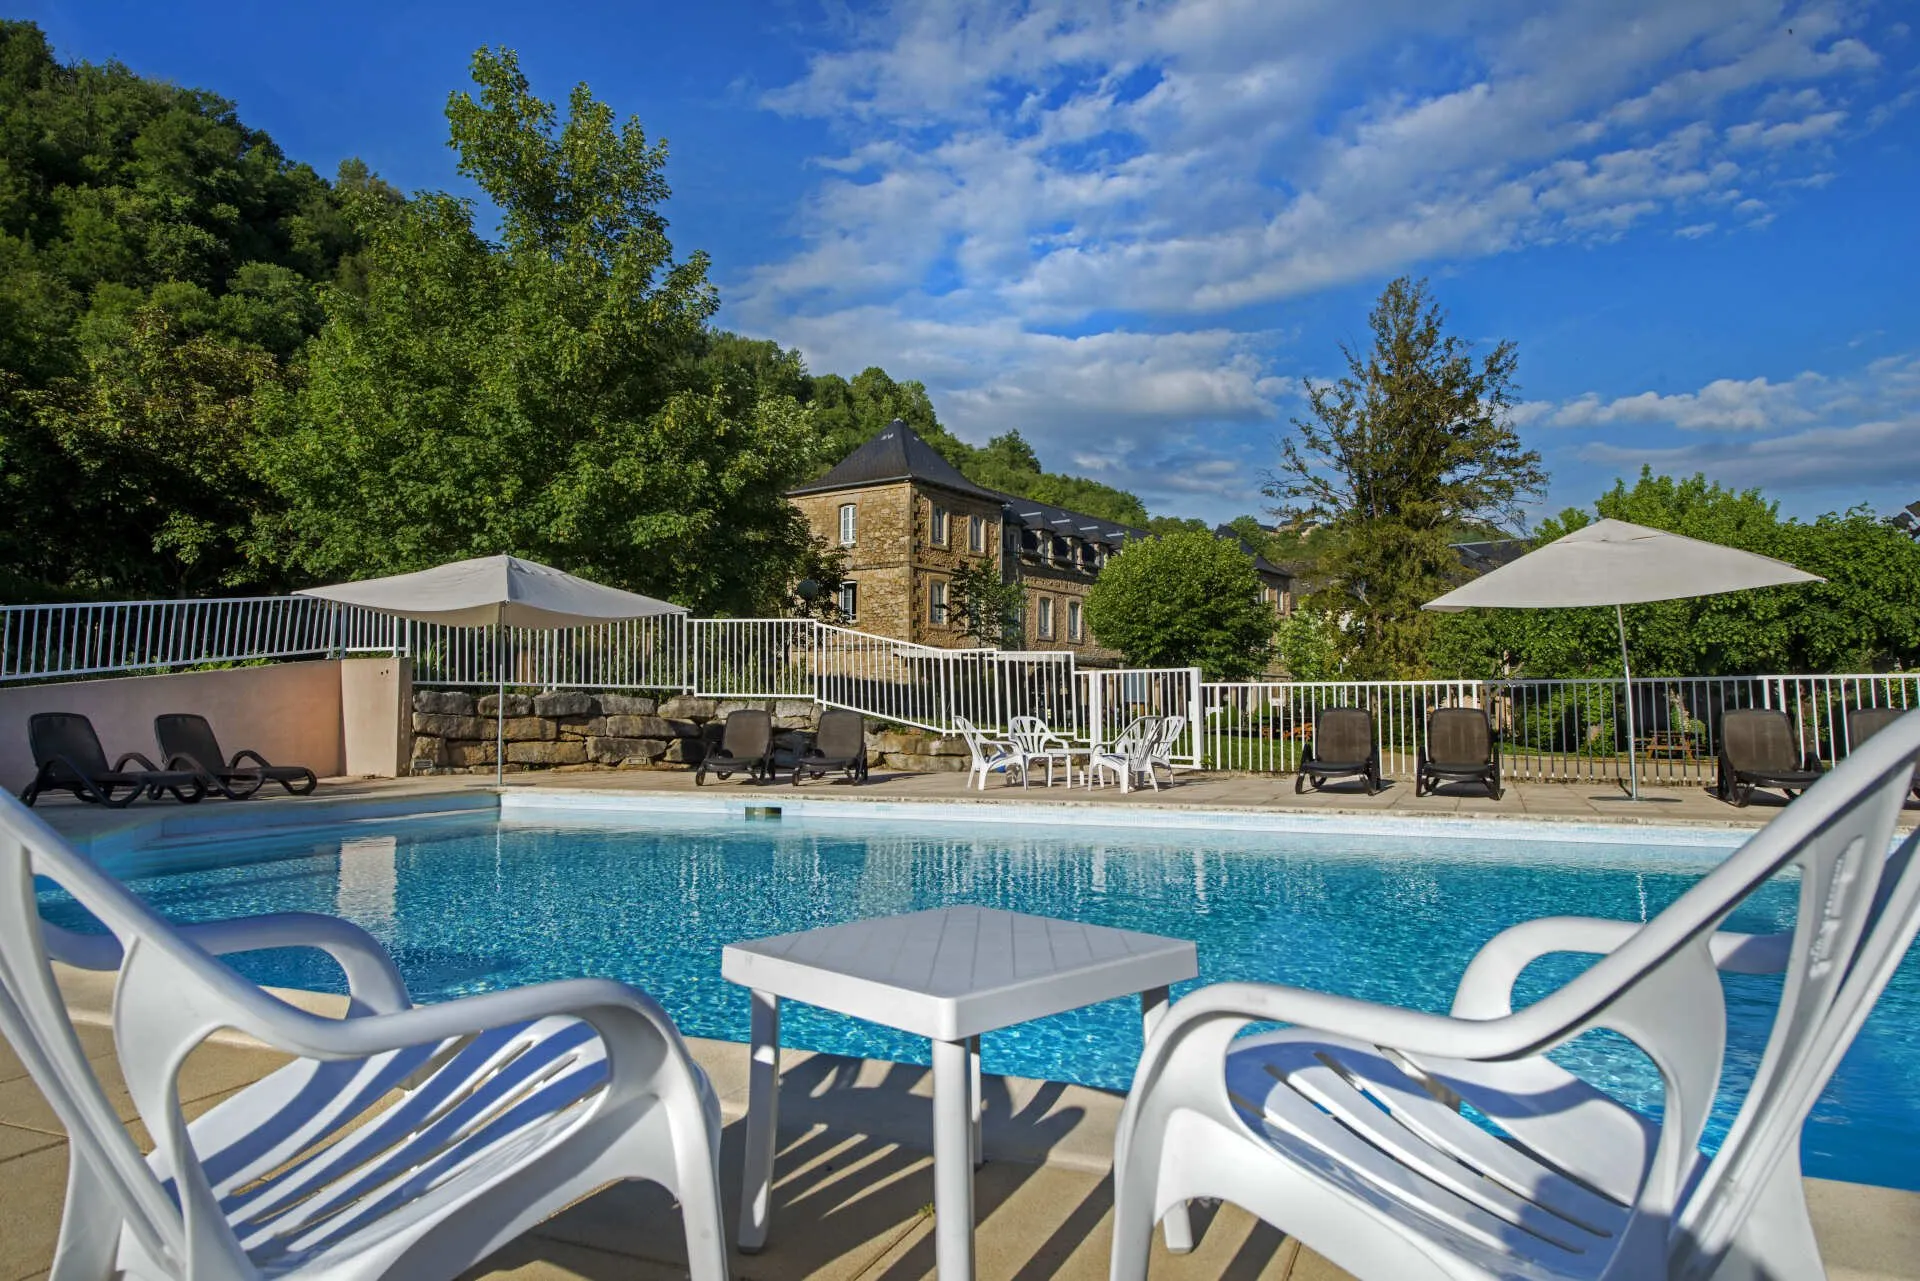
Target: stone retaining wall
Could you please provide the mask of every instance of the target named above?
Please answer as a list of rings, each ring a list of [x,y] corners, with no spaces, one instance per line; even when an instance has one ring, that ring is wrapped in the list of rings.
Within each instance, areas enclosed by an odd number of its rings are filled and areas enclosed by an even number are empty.
[[[495,767],[496,729],[504,729],[506,772],[527,770],[690,769],[697,765],[710,742],[716,742],[728,712],[757,707],[773,714],[777,750],[797,751],[818,722],[819,706],[809,700],[741,700],[679,696],[662,699],[633,694],[572,690],[505,695],[505,726],[499,726],[499,696],[455,690],[417,689],[413,696],[411,774],[492,773]],[[870,769],[909,772],[966,770],[968,758],[964,742],[870,721],[867,739]]]

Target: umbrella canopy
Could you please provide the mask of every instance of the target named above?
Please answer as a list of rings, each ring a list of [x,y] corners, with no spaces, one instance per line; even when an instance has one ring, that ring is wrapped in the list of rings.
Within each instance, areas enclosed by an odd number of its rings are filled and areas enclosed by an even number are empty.
[[[1525,608],[1612,606],[1702,596],[1769,586],[1825,580],[1775,559],[1617,520],[1602,519],[1490,572],[1423,606],[1429,610],[1453,612],[1472,607]]]
[[[1625,679],[1629,793],[1638,800],[1636,715],[1623,612],[1624,605],[1711,595],[1763,587],[1825,580],[1779,560],[1622,521],[1604,518],[1483,575],[1422,607],[1428,610],[1453,613],[1469,608],[1546,608],[1614,606]]]
[[[298,593],[423,622],[472,627],[560,628],[687,612],[683,607],[638,594],[600,585],[539,563],[503,555],[449,563],[423,571],[311,589]]]

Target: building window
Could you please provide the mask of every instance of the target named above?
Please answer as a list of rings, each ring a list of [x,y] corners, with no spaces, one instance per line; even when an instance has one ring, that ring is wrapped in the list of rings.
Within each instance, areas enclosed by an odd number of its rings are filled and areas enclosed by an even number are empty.
[[[931,528],[931,538],[933,545],[941,547],[947,546],[949,538],[950,513],[945,509],[935,505],[932,509]]]
[[[1078,600],[1073,600],[1068,603],[1067,615],[1068,635],[1069,640],[1076,642],[1082,641],[1083,635],[1082,606]]]
[[[974,516],[969,519],[969,550],[974,553],[984,553],[986,549],[986,537],[987,523],[984,517]]]
[[[842,546],[852,546],[855,542],[856,520],[856,504],[848,503],[839,506],[839,541]]]
[[[857,584],[851,581],[842,582],[838,595],[838,607],[846,622],[854,622],[857,618]]]
[[[929,586],[929,601],[928,618],[930,623],[943,626],[948,620],[948,584],[941,580],[931,580]]]
[[[1037,634],[1042,639],[1052,639],[1054,634],[1053,607],[1053,598],[1046,596],[1040,596],[1037,601]]]

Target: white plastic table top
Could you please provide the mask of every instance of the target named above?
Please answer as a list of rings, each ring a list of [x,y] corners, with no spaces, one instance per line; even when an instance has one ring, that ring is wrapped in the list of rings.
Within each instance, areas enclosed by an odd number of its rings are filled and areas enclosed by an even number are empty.
[[[723,950],[722,975],[734,983],[938,1040],[957,1041],[1004,1027],[1197,977],[1197,952],[1191,941],[975,906],[958,906],[869,919],[728,945]]]

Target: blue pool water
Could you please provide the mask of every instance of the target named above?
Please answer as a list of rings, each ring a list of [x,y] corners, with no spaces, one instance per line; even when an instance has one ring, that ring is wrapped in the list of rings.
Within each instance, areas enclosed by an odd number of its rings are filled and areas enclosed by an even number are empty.
[[[353,918],[391,948],[416,998],[425,1001],[569,976],[614,976],[651,992],[689,1035],[746,1040],[747,996],[718,976],[719,950],[727,941],[954,903],[975,903],[1190,938],[1198,942],[1202,980],[1275,980],[1443,1013],[1474,950],[1502,927],[1542,915],[1576,913],[1638,920],[1666,905],[1725,854],[1725,849],[1444,837],[1382,837],[806,819],[767,822],[651,811],[601,820],[561,816],[402,820],[315,835],[157,850],[108,865],[167,916],[187,922],[279,910],[329,911]],[[1808,1174],[1920,1189],[1920,957],[1909,957],[1831,1084],[1807,1128],[1804,1157]],[[1119,1001],[993,1034],[984,1041],[987,1070],[1125,1090],[1140,1049],[1137,1007]],[[1729,977],[1730,1075],[1707,1140],[1719,1141],[1758,1055],[1778,993],[1777,980]],[[785,1044],[924,1064],[923,1040],[792,1004],[782,1026]],[[1601,1033],[1558,1052],[1562,1060],[1638,1106],[1658,1107],[1658,1077],[1636,1050]],[[263,983],[342,991],[341,977],[323,957],[286,951],[237,959],[236,966]],[[1761,932],[1791,927],[1797,884],[1773,883],[1734,915],[1730,928]],[[1523,976],[1521,1003],[1574,975],[1580,962],[1550,957]],[[49,890],[44,903],[50,919],[84,929],[72,902]]]

